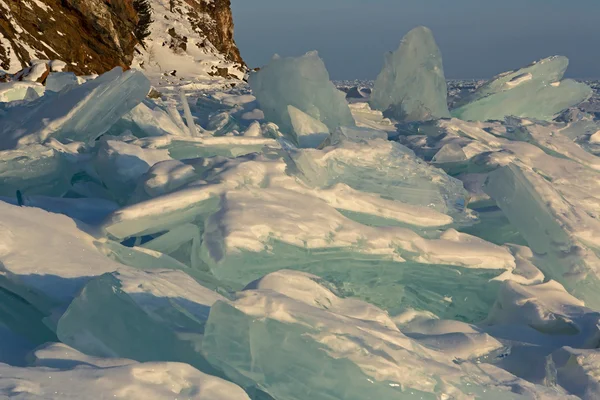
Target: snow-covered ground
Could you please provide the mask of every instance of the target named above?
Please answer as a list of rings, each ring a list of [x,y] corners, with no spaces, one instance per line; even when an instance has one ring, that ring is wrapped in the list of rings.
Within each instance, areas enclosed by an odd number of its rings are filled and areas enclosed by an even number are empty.
[[[596,399],[600,397],[600,249],[600,130],[598,93],[548,120],[509,116],[499,121],[465,121],[455,118],[422,121],[390,119],[386,111],[372,109],[368,99],[374,86],[366,82],[338,82],[336,90],[321,62],[312,53],[300,58],[278,61],[246,82],[203,75],[189,77],[115,70],[98,77],[76,77],[56,70],[46,86],[26,79],[0,86],[0,398],[35,399],[96,399],[100,398],[333,400],[396,399]],[[449,113],[487,98],[503,107],[516,88],[539,83],[536,69],[554,62],[550,59],[528,67],[532,78],[517,70],[487,83],[449,82]],[[542,84],[544,97],[563,84],[560,77]],[[548,112],[549,108],[524,109],[521,114]]]

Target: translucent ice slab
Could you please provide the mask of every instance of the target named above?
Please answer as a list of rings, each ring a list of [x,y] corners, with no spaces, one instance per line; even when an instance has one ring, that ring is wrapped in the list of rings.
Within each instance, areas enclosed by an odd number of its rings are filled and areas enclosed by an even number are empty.
[[[293,128],[294,138],[299,147],[304,148],[316,148],[323,143],[323,141],[329,137],[329,128],[324,124],[298,109],[290,105],[288,106],[288,110]]]
[[[18,335],[34,347],[42,344],[48,341],[56,341],[56,335],[49,327],[44,324],[44,319],[50,315],[52,307],[58,305],[52,299],[45,296],[41,293],[28,287],[15,276],[2,267],[0,262],[0,327]],[[6,354],[0,349],[0,363],[5,361]]]
[[[76,170],[67,160],[64,154],[51,148],[38,144],[34,144],[15,150],[0,151],[0,195],[14,197],[18,189],[24,195],[44,194],[49,195],[60,196],[67,192],[69,187],[71,175]]]
[[[233,381],[244,387],[256,382],[263,390],[278,400],[323,399],[411,399],[416,397],[426,399],[454,398],[495,399],[512,399],[527,398],[537,392],[558,400],[560,393],[527,383],[490,365],[477,366],[469,362],[455,363],[452,355],[425,347],[403,334],[383,311],[364,302],[336,297],[316,276],[290,271],[280,271],[253,283],[237,295],[236,301],[231,304],[219,301],[213,305],[207,324],[202,345],[209,361],[221,368]],[[515,385],[505,385],[509,381]]]
[[[551,360],[554,367],[556,382],[577,396],[582,399],[591,400],[600,397],[600,385],[597,378],[597,372],[600,367],[600,351],[598,348],[588,349],[578,349],[566,346],[552,353]]]
[[[55,72],[49,74],[46,80],[46,90],[54,92],[58,92],[72,86],[78,85],[79,83],[75,74],[68,72]]]
[[[594,250],[596,237],[593,233],[598,231],[597,221],[582,208],[573,206],[568,199],[561,196],[551,184],[538,174],[513,164],[499,169],[491,173],[484,190],[494,199],[513,225],[517,227],[533,251],[545,258],[541,266],[547,276],[560,282],[572,293],[592,307],[598,307],[600,303],[597,293],[600,283],[600,261]]]
[[[139,104],[112,126],[108,133],[117,136],[128,130],[137,137],[169,135],[182,136],[188,136],[187,129],[181,120],[181,117],[175,109],[178,119],[174,119],[170,114],[159,107],[148,102],[147,104],[143,103]]]
[[[41,84],[36,82],[26,82],[17,81],[13,82],[0,83],[0,102],[9,102],[13,101],[24,100],[26,97],[28,90],[32,89],[39,95],[43,95],[45,91],[45,87]]]
[[[216,293],[204,288],[183,272],[167,270],[139,271],[128,269],[122,269],[111,274],[106,274],[91,280],[73,301],[58,322],[57,335],[62,342],[90,355],[102,357],[124,357],[142,361],[178,361],[188,363],[206,372],[215,372],[205,360],[200,351],[204,326],[211,305],[216,301],[226,299]]]
[[[330,79],[324,64],[316,52],[311,52],[297,58],[282,58],[276,57],[266,66],[257,73],[251,75],[249,82],[266,119],[279,125],[283,132],[290,133],[294,130],[288,111],[290,105],[324,124],[331,130],[341,126],[354,126],[355,123],[345,98],[345,93],[338,91]]]
[[[399,49],[392,53],[386,54],[384,66],[375,83],[369,103],[373,109],[379,110],[399,121],[417,121],[450,117],[447,105],[447,86],[444,74],[441,54],[431,31],[424,27],[419,27],[412,30],[403,38]]]
[[[324,148],[323,151],[303,150],[292,152],[291,156],[302,177],[307,183],[317,186],[327,186],[337,183],[343,183],[359,191],[374,193],[409,204],[423,206],[454,216],[463,212],[466,196],[462,183],[446,175],[442,170],[432,167],[415,156],[411,150],[400,144],[380,139],[358,143],[346,140],[334,146]],[[370,150],[365,152],[365,142]],[[355,135],[357,132],[347,132]]]
[[[477,121],[496,120],[502,120],[507,116],[512,116],[534,118],[541,120],[551,120],[563,111],[584,101],[591,96],[592,91],[589,86],[569,79],[561,81],[568,65],[568,58],[559,56],[555,56],[541,60],[529,66],[522,69],[501,74],[491,80],[460,102],[452,112],[452,116],[465,120]]]
[[[237,157],[257,152],[261,152],[265,146],[274,147],[279,147],[278,142],[272,138],[264,137],[240,136],[224,136],[218,137],[212,136],[208,136],[200,138],[191,138],[171,136],[163,136],[155,138],[145,138],[135,143],[145,148],[163,149],[168,150],[169,154],[173,159],[180,160],[204,157],[212,157],[216,156],[231,157]]]
[[[24,145],[42,142],[50,138],[54,138],[64,143],[71,141],[89,142],[106,132],[120,117],[132,109],[144,99],[150,88],[149,80],[139,71],[131,70],[124,72],[118,67],[93,80],[52,95],[45,96],[25,106],[11,108],[3,118],[3,123],[0,129],[0,149],[9,149]]]

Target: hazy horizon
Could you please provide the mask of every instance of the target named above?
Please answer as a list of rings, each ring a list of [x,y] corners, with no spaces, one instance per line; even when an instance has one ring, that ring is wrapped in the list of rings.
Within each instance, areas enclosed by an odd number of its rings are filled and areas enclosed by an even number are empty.
[[[475,79],[488,78],[501,72],[522,67],[538,59],[554,55],[565,55],[571,60],[566,77],[585,79],[600,79],[600,0],[572,0],[567,3],[563,0],[505,0],[501,2],[469,0],[406,0],[401,3],[397,0],[305,0],[301,2],[281,0],[232,0],[235,28],[235,38],[244,59],[252,67],[258,67],[267,63],[275,53],[285,56],[297,56],[316,49],[325,62],[333,80],[374,79],[381,69],[384,53],[397,48],[403,35],[416,26],[425,25],[432,29],[443,55],[445,72],[448,79]]]

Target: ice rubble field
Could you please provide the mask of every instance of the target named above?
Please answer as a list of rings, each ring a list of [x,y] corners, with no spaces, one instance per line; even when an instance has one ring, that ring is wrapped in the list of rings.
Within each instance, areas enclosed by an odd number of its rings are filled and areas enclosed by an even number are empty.
[[[226,90],[227,82],[215,81],[212,87],[182,92],[175,86],[153,84],[164,94],[159,100],[146,98],[152,84],[140,71],[116,69],[98,77],[77,77],[54,66],[45,86],[36,83],[36,65],[21,74],[22,80],[0,85],[0,399],[252,399],[256,400],[475,399],[600,399],[600,180],[600,124],[597,114],[583,111],[593,92],[586,84],[562,79],[569,60],[554,56],[498,76],[475,88],[454,91],[449,102],[441,54],[429,29],[419,27],[408,34],[397,51],[386,56],[383,70],[371,90],[352,88],[347,96],[335,87],[317,53],[274,61],[249,77],[249,84]]]

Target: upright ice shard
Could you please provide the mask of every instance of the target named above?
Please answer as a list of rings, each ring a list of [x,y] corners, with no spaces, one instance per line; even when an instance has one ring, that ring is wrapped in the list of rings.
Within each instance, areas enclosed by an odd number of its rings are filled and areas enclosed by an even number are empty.
[[[197,136],[197,128],[190,110],[189,104],[184,90],[182,88],[180,91],[180,97],[182,104],[187,125],[188,130],[188,134],[193,137]]]
[[[379,110],[400,121],[418,121],[450,117],[447,105],[447,86],[444,74],[441,54],[431,31],[425,27],[417,27],[409,32],[402,40],[400,47],[396,52],[386,54],[383,69],[376,80],[370,100],[370,104],[373,109]]]
[[[0,130],[0,149],[10,149],[24,145],[42,142],[51,137],[63,142],[68,141],[78,141],[87,142],[98,137],[107,131],[112,125],[144,99],[150,88],[150,82],[141,72],[133,70],[124,72],[118,67],[82,85],[69,88],[53,95],[49,94],[26,105],[10,108],[4,117]]]
[[[542,120],[551,120],[563,111],[584,101],[591,96],[592,92],[591,88],[584,84],[569,79],[561,81],[570,61],[566,57],[554,56],[539,61],[519,70],[506,72],[498,75],[461,101],[457,103],[452,112],[452,116],[465,120],[475,121],[502,120],[508,116],[513,116],[531,118]]]
[[[355,123],[345,98],[345,94],[337,89],[330,80],[329,75],[323,62],[316,52],[310,52],[298,58],[282,58],[276,57],[266,66],[257,73],[251,75],[249,82],[253,92],[264,113],[266,119],[279,125],[282,131],[289,134],[295,131],[288,110],[289,105],[294,107],[326,125],[331,131],[341,126],[354,126]]]

